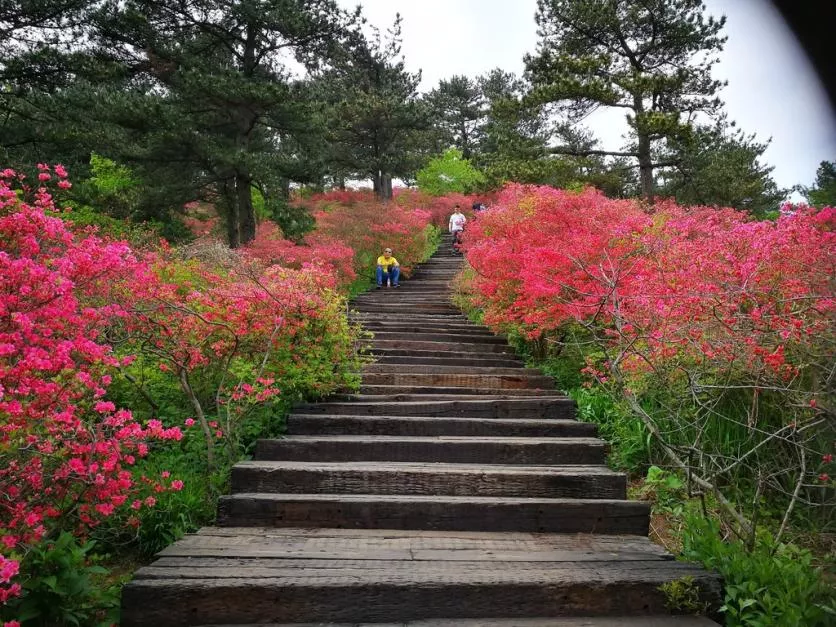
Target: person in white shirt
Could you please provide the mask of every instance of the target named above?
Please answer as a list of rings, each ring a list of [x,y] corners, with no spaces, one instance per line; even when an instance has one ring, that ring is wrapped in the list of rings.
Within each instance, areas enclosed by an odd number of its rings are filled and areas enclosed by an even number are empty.
[[[457,246],[460,242],[462,233],[467,220],[464,214],[461,212],[459,204],[454,205],[454,213],[450,216],[448,228],[453,237],[453,249],[458,251]]]

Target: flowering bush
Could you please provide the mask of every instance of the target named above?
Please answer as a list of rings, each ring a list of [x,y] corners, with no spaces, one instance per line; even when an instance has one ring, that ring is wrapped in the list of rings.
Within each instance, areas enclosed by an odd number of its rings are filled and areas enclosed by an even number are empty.
[[[131,315],[110,326],[111,341],[125,351],[138,354],[141,358],[125,371],[137,382],[148,379],[144,372],[148,367],[163,372],[179,387],[185,406],[204,432],[208,459],[213,467],[216,441],[222,437],[230,454],[238,452],[239,427],[250,412],[280,395],[291,400],[325,394],[353,383],[351,372],[356,371],[352,330],[344,317],[344,299],[335,292],[332,275],[247,262],[247,258],[227,249],[228,259],[212,263],[178,260],[174,252],[163,250],[151,256],[155,279],[144,283],[118,286],[107,295],[115,302],[130,302]],[[153,402],[154,391],[143,389],[143,398]]]
[[[57,177],[57,188],[69,188],[64,168],[39,165],[38,189],[23,188],[22,195],[33,195],[32,203],[22,200],[14,188],[25,181],[11,169],[0,172],[0,553],[19,558],[32,546],[66,529],[82,536],[147,492],[148,486],[136,480],[130,468],[148,453],[151,440],[177,440],[183,436],[177,427],[166,428],[159,419],[141,425],[128,410],[118,408],[106,397],[113,369],[124,363],[102,339],[102,328],[127,314],[119,304],[100,302],[96,295],[104,286],[130,277],[133,282],[148,276],[148,270],[124,243],[108,243],[92,236],[75,239],[63,221],[55,216],[54,199],[44,184]],[[0,592],[3,601],[20,592],[18,585],[8,585],[16,572],[16,560],[5,557],[0,564]]]
[[[257,226],[255,239],[243,248],[245,253],[269,265],[276,264],[286,267],[300,269],[323,276],[334,276],[336,286],[344,287],[357,278],[353,266],[354,249],[342,242],[313,232],[303,239],[303,245],[298,245],[284,238],[279,227],[270,221],[264,221]]]
[[[185,478],[208,481],[196,473],[236,462],[247,442],[265,433],[252,416],[282,416],[278,408],[296,399],[313,397],[356,384],[355,333],[346,320],[344,298],[335,291],[336,281],[351,279],[349,248],[338,245],[311,244],[317,258],[311,264],[301,255],[283,257],[302,269],[270,265],[272,252],[264,256],[265,263],[233,251],[204,246],[176,251],[163,244],[137,253],[127,243],[104,240],[82,229],[74,232],[46,186],[57,179],[58,190],[70,187],[63,168],[39,166],[39,187],[27,188],[25,178],[8,169],[0,173],[0,617],[3,606],[49,608],[50,591],[33,588],[40,582],[48,587],[48,577],[24,569],[45,567],[52,546],[60,542],[79,564],[87,561],[85,539],[121,537],[151,518],[164,543],[177,537],[163,530],[180,523],[148,514],[161,503],[190,519],[189,512],[178,510],[178,501],[196,509],[206,497],[194,494]],[[150,539],[146,546],[160,548],[160,540]],[[226,452],[224,464],[217,457],[218,448]]]
[[[801,209],[774,222],[756,222],[737,211],[659,203],[651,211],[636,201],[610,200],[592,189],[575,193],[549,188],[514,185],[502,191],[494,208],[478,219],[466,233],[467,258],[475,273],[470,286],[488,325],[555,342],[567,342],[571,329],[580,329],[588,345],[586,374],[615,393],[647,427],[671,465],[687,470],[696,487],[713,493],[744,536],[754,531],[749,521],[734,504],[748,488],[770,494],[785,504],[782,532],[796,503],[822,503],[831,480],[828,471],[833,446],[832,391],[827,382],[833,366],[836,259],[836,211]]]
[[[315,233],[308,238],[314,241],[338,241],[354,250],[354,271],[361,275],[369,274],[377,258],[386,247],[392,247],[394,256],[399,260],[405,276],[409,276],[412,266],[426,258],[431,251],[432,245],[431,214],[420,208],[406,208],[394,203],[367,202],[357,201],[350,204],[330,204],[313,197],[310,202],[317,225]]]

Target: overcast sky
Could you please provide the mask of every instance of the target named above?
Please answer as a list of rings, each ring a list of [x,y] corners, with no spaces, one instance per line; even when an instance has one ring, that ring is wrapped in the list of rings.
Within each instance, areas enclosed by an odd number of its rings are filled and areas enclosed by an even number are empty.
[[[728,16],[725,31],[728,39],[715,73],[716,78],[728,80],[728,86],[720,92],[729,115],[745,131],[756,134],[760,141],[773,138],[764,159],[775,168],[773,175],[779,186],[788,187],[798,183],[811,184],[821,160],[836,160],[836,121],[815,72],[780,15],[767,0],[704,0],[710,14]],[[473,77],[497,67],[520,74],[523,69],[522,56],[536,47],[535,0],[337,0],[346,8],[362,5],[369,22],[384,30],[393,22],[396,12],[403,17],[403,52],[409,71],[422,70],[422,92],[432,89],[440,80],[458,73]],[[620,148],[624,131],[623,112],[615,111],[609,114],[596,113],[586,121],[608,150]]]

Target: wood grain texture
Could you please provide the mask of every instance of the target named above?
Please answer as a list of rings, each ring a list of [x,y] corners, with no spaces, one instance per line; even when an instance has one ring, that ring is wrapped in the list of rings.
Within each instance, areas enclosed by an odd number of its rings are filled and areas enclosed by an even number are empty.
[[[502,496],[622,499],[626,498],[626,475],[610,471],[604,466],[512,466],[432,463],[352,462],[259,461],[239,462],[232,471],[232,492],[260,492],[310,494],[390,494],[480,496]]]
[[[449,400],[379,401],[370,400],[362,402],[326,402],[311,404],[299,404],[294,409],[294,413],[313,413],[351,415],[402,415],[495,418],[575,418],[575,402],[569,398],[557,396],[549,399],[533,399],[519,398],[499,400],[491,399]]]
[[[316,616],[319,621],[372,622],[449,618],[569,616],[594,612],[599,615],[656,615],[666,612],[664,595],[657,589],[662,582],[691,575],[708,602],[719,596],[719,583],[705,572],[677,562],[615,562],[534,569],[475,569],[445,562],[443,567],[425,570],[412,563],[400,570],[391,563],[378,563],[376,568],[296,568],[289,572],[278,569],[240,568],[149,567],[124,589],[123,627],[154,624],[163,627],[209,623],[300,622]]]
[[[419,529],[580,533],[607,533],[647,535],[649,522],[649,506],[645,503],[619,500],[546,499],[538,498],[428,496],[418,495],[360,495],[239,493],[221,498],[219,502],[218,524],[231,526],[356,527],[384,529]]]
[[[323,623],[263,624],[258,627],[717,627],[718,623],[704,617],[690,616],[657,616],[621,617],[545,618],[486,618],[473,620],[469,619],[438,619],[392,623]],[[256,627],[248,626],[214,625],[202,627]]]
[[[459,436],[416,437],[348,435],[330,436],[301,436],[261,440],[256,443],[255,457],[260,460],[290,460],[327,462],[360,460],[371,461],[418,462],[439,462],[485,464],[604,464],[607,448],[604,442],[596,438],[473,437]]]
[[[293,435],[389,435],[412,436],[452,435],[465,436],[526,437],[594,437],[597,432],[597,425],[566,419],[496,419],[437,417],[429,416],[360,416],[293,414],[287,417],[287,433]]]

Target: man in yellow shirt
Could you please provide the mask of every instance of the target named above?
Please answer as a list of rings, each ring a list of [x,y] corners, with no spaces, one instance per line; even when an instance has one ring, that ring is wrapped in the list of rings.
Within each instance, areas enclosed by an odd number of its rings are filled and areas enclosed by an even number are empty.
[[[377,282],[377,289],[381,289],[384,282],[391,278],[391,285],[395,288],[399,287],[399,277],[400,273],[398,260],[393,257],[391,248],[385,248],[383,255],[379,256],[377,260],[376,278]]]

